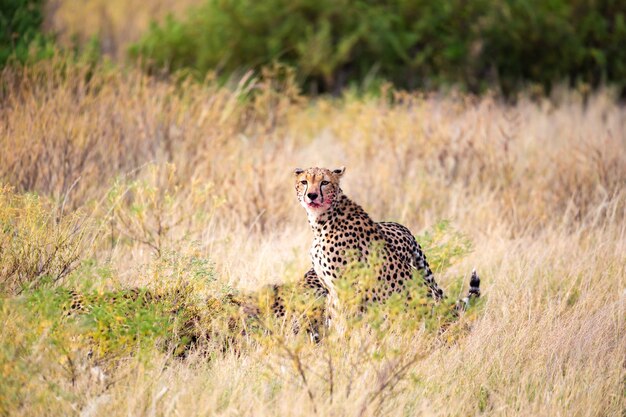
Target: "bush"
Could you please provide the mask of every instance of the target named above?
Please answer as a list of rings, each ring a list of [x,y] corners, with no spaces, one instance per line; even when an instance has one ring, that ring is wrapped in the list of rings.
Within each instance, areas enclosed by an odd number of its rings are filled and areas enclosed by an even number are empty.
[[[225,76],[251,68],[258,68],[276,61],[297,67],[301,85],[310,92],[336,91],[353,83],[361,85],[377,78],[388,80],[403,88],[433,88],[456,83],[472,91],[481,91],[495,83],[507,94],[516,90],[527,82],[537,83],[549,90],[553,82],[565,80],[596,85],[606,81],[617,83],[623,88],[626,68],[626,52],[620,46],[626,44],[626,6],[612,2],[591,3],[584,0],[472,1],[450,0],[435,2],[429,0],[407,1],[362,0],[357,2],[320,0],[272,0],[262,1],[208,0],[203,6],[192,10],[186,19],[180,21],[170,17],[161,25],[154,24],[142,40],[131,48],[131,55],[147,59],[150,68],[172,70],[191,68],[202,74],[214,70]]]
[[[596,86],[604,82],[617,83],[623,90],[626,85],[623,80],[626,75],[626,53],[623,46],[626,41],[626,4],[622,2],[599,1],[601,2],[556,0],[544,2],[538,0],[504,1],[496,2],[480,34],[484,40],[482,67],[489,65],[496,70],[502,89],[506,92],[514,90],[519,86],[520,81],[527,80],[538,83],[548,90],[553,82],[568,79],[573,83],[584,83]]]
[[[68,415],[73,405],[85,400],[75,393],[78,386],[84,389],[100,389],[112,367],[134,355],[144,361],[153,353],[159,342],[168,336],[175,318],[167,309],[167,303],[143,300],[144,291],[139,291],[136,299],[130,291],[102,292],[85,292],[82,300],[87,311],[82,314],[68,313],[72,300],[71,292],[63,288],[54,289],[43,287],[19,297],[7,298],[0,297],[0,323],[4,326],[0,339],[0,415],[22,414],[27,415]]]
[[[43,22],[43,0],[11,0],[0,2],[0,67],[4,66],[11,58],[24,62],[33,57],[44,57],[50,55],[51,40],[40,30]]]
[[[34,289],[45,283],[56,283],[69,275],[80,261],[85,244],[85,233],[89,226],[88,219],[79,212],[63,215],[62,208],[57,211],[44,199],[31,194],[20,195],[15,193],[10,187],[0,184],[0,296],[8,294],[18,294],[27,288]]]

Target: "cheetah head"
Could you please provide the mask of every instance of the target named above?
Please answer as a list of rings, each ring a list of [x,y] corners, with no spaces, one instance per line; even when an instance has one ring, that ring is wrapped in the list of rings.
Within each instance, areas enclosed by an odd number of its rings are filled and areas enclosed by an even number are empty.
[[[317,217],[327,211],[331,206],[334,200],[341,195],[340,180],[345,171],[345,167],[332,170],[321,168],[314,168],[302,169],[298,168],[294,170],[295,184],[298,200],[310,216]]]

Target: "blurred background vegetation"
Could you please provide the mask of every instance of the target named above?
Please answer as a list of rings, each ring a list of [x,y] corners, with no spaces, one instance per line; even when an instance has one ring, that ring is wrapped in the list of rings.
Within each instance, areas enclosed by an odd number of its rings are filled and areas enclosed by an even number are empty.
[[[36,57],[43,57],[46,53],[51,41],[51,37],[43,33],[42,28],[44,19],[43,6],[43,0],[3,0],[0,3],[0,66],[5,65],[10,58],[16,59],[21,62],[25,62],[32,54]]]
[[[89,49],[128,63],[139,60],[148,71],[161,74],[183,70],[201,78],[210,73],[226,80],[277,62],[296,68],[296,79],[306,94],[338,93],[345,88],[376,89],[384,82],[392,82],[397,88],[430,90],[453,87],[476,93],[492,89],[509,96],[527,87],[547,94],[557,82],[587,90],[602,85],[615,85],[623,96],[626,91],[626,3],[621,0],[479,0],[468,2],[461,0],[357,0],[215,0],[155,1],[148,4],[116,0],[81,2],[70,0],[3,0],[0,12],[0,66],[12,57],[22,62],[49,54],[53,37],[61,47],[72,50]]]

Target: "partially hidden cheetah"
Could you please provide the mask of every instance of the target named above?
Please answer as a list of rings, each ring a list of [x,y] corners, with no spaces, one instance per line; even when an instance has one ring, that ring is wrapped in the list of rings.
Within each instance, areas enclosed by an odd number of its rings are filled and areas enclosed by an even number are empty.
[[[363,298],[364,303],[383,301],[394,293],[404,293],[415,276],[421,276],[431,296],[438,301],[444,297],[444,292],[437,284],[422,249],[408,229],[400,224],[391,222],[374,222],[360,206],[344,195],[340,186],[340,180],[345,171],[345,167],[332,170],[322,168],[294,169],[295,186],[299,202],[305,208],[314,237],[310,251],[313,267],[305,274],[304,283],[306,287],[315,291],[318,296],[329,296],[331,308],[338,303],[335,285],[350,263],[356,261],[368,265],[374,250],[378,250],[379,261],[376,267],[376,281],[368,289]],[[468,296],[456,305],[463,309],[470,298],[480,296],[479,277],[474,271],[470,280],[470,288]]]

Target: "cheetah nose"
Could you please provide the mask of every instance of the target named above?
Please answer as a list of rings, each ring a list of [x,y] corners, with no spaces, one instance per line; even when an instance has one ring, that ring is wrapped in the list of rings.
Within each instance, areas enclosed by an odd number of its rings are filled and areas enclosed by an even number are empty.
[[[308,193],[307,196],[311,201],[312,199],[312,201],[316,199],[318,195],[317,193]]]

